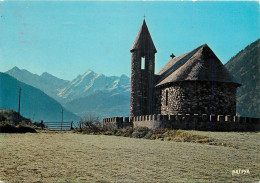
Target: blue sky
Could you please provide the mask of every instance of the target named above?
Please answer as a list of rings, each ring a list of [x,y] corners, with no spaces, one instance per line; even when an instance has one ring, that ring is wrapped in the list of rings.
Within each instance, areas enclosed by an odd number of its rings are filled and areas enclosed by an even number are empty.
[[[224,64],[246,46],[260,38],[259,5],[258,1],[250,2],[145,2],[53,2],[48,1],[44,2],[24,1],[18,2],[2,1],[0,5],[0,71],[4,72],[16,66],[34,73],[40,74],[46,71],[58,77],[70,80],[90,69],[100,74],[111,75],[118,75],[125,74],[130,76],[131,62],[131,56],[130,49],[142,24],[145,13],[147,24],[158,52],[156,56],[156,73],[170,60],[169,54],[173,53],[177,56],[189,51],[205,43],[209,45]]]

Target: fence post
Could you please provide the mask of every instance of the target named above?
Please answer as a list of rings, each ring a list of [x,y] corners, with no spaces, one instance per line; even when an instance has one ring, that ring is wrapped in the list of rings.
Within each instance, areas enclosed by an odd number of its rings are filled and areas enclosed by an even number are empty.
[[[42,130],[43,130],[44,124],[43,125],[43,121],[42,119],[40,125]]]
[[[72,127],[73,122],[72,120],[71,124],[71,128],[69,129],[73,130],[73,125]]]

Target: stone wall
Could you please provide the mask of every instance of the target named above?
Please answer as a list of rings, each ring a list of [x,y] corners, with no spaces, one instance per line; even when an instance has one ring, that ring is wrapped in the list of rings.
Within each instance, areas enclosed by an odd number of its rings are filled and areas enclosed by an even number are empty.
[[[155,115],[137,116],[133,118],[133,128],[140,127],[146,127],[150,129],[166,128],[173,129],[195,130],[214,131],[260,131],[260,118],[254,118],[242,117],[227,115],[210,115],[204,114],[200,115],[196,114],[190,115],[192,114],[178,114],[176,115]]]
[[[126,118],[120,117],[112,117],[110,118],[104,118],[103,121],[103,127],[109,129],[116,129],[128,127],[132,127],[133,125],[129,117],[124,117]]]
[[[204,114],[198,115],[200,114],[187,114],[167,115],[163,115],[157,114],[159,115],[154,115],[136,116],[130,119],[131,118],[126,117],[124,121],[122,117],[105,118],[103,121],[103,127],[110,129],[116,129],[128,127],[146,127],[150,129],[157,129],[162,128],[177,129],[194,130],[217,131],[260,131],[260,118],[253,118],[243,117],[228,115],[217,115],[211,114],[213,115]]]
[[[155,108],[157,114],[168,115],[181,113],[182,114],[211,114],[236,115],[236,85],[227,83],[214,82],[202,81],[186,81],[182,82],[175,83],[170,86],[165,87],[157,90],[155,96],[156,100],[154,108]],[[168,91],[168,100],[166,100],[166,94]]]
[[[134,128],[139,127],[146,127],[150,129],[168,128],[171,128],[170,123],[168,123],[168,118],[166,116],[162,115],[146,115],[144,116],[137,116],[133,118],[133,126]]]

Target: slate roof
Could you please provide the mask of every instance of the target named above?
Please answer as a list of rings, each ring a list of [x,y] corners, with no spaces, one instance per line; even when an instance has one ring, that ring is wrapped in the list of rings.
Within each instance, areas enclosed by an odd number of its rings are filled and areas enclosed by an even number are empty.
[[[143,51],[151,50],[155,51],[155,54],[157,51],[154,44],[149,31],[147,26],[145,20],[144,20],[142,25],[137,36],[135,41],[131,49],[131,53],[132,52],[135,50],[145,50]]]
[[[213,81],[232,83],[237,84],[237,87],[241,85],[229,72],[214,53],[207,44],[205,44],[189,52],[177,57],[175,57],[168,62],[161,70],[158,74],[158,79],[156,87],[163,86],[163,85],[180,81]]]

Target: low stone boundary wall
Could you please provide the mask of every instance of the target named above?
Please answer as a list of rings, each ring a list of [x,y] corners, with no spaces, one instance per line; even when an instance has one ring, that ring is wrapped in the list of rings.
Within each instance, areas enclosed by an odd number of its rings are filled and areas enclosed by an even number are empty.
[[[167,115],[163,115],[157,114],[159,115],[154,115],[136,116],[130,120],[127,116],[123,122],[123,117],[104,118],[103,122],[103,126],[109,128],[123,128],[127,126],[140,127],[147,127],[151,129],[165,128],[176,129],[198,130],[217,131],[260,131],[260,118],[252,118],[235,116],[227,115],[217,115],[211,114],[213,115],[201,114],[202,115],[196,114],[189,114]]]
[[[124,117],[126,118],[120,117],[113,117],[109,118],[104,118],[103,121],[103,127],[106,128],[111,129],[115,129],[124,128],[130,126],[128,127],[133,127],[133,124],[129,117]]]

